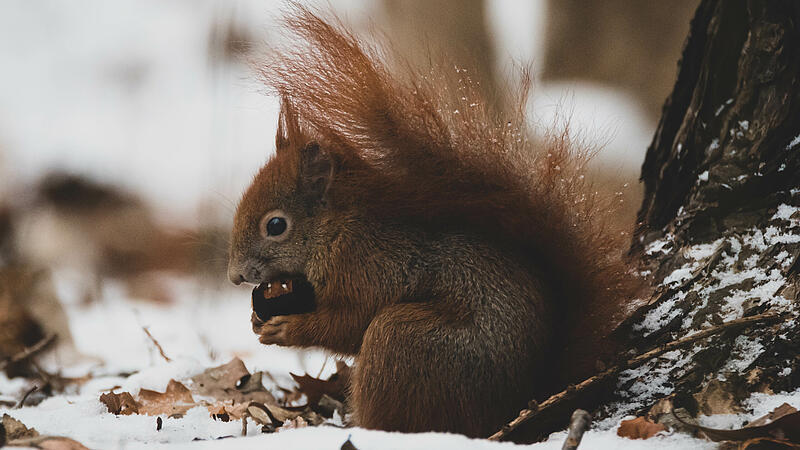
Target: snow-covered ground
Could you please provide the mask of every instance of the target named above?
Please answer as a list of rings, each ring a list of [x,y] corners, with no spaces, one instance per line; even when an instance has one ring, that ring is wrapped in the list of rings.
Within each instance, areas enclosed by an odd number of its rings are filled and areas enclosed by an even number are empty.
[[[43,434],[70,437],[93,449],[141,448],[198,449],[286,448],[337,449],[349,438],[358,449],[421,449],[425,448],[458,449],[511,448],[513,444],[468,439],[462,436],[430,433],[413,435],[328,427],[306,428],[261,435],[257,426],[250,421],[247,438],[241,438],[241,421],[226,422],[214,421],[205,407],[196,407],[179,419],[163,418],[163,429],[157,432],[155,416],[113,416],[99,400],[99,396],[113,387],[135,394],[141,387],[163,392],[170,379],[183,380],[238,356],[243,360],[250,371],[268,371],[280,386],[293,386],[289,373],[329,376],[335,368],[332,358],[320,351],[298,351],[259,344],[250,330],[249,290],[235,288],[197,289],[191,280],[171,279],[169,287],[180,294],[174,303],[161,305],[125,298],[113,284],[104,289],[103,301],[85,305],[80,301],[71,276],[57,273],[54,279],[57,292],[63,298],[76,345],[84,359],[65,368],[57,352],[41,357],[41,362],[50,367],[64,369],[63,375],[79,377],[91,372],[95,376],[82,386],[69,388],[67,394],[47,398],[39,404],[18,409],[0,408],[0,414],[7,413]],[[595,449],[684,448],[714,448],[710,443],[675,434],[656,437],[645,442],[617,437],[616,421],[606,421],[605,429],[588,431],[582,446]],[[0,376],[0,400],[19,400],[30,387],[27,381]],[[560,448],[566,435],[562,432],[552,435],[549,440],[531,447],[545,449]],[[165,362],[141,327],[147,327],[173,362]],[[275,390],[276,384],[266,381],[267,387]],[[136,371],[130,377],[120,374]],[[800,391],[794,400],[800,400]]]

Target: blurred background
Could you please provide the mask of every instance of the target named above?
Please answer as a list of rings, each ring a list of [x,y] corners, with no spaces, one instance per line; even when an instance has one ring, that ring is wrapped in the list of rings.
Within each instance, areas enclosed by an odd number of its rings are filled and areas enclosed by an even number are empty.
[[[283,38],[277,22],[283,3],[270,0],[99,0],[54,1],[3,0],[0,9],[0,361],[52,333],[59,336],[59,349],[52,366],[130,371],[159,359],[143,328],[151,330],[169,355],[187,355],[206,362],[239,354],[251,364],[266,366],[249,326],[249,291],[228,286],[225,274],[227,239],[238,197],[273,150],[278,102],[265,95],[246,59]],[[638,171],[677,70],[677,60],[698,0],[675,0],[670,2],[558,0],[336,0],[311,3],[333,11],[367,40],[376,29],[411,60],[427,57],[426,47],[474,68],[488,98],[502,108],[502,96],[495,95],[518,82],[518,66],[531,65],[536,81],[527,105],[533,122],[544,127],[567,118],[583,138],[605,147],[595,161],[597,183],[602,189],[623,190],[626,203],[621,219],[632,223],[639,204]]]

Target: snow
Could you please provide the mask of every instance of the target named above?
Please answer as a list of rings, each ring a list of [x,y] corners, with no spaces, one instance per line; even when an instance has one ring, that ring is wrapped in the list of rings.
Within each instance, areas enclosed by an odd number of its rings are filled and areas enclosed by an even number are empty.
[[[787,145],[786,149],[789,150],[793,149],[795,147],[799,144],[800,144],[800,134],[799,134]]]
[[[734,341],[734,349],[738,354],[745,355],[743,359],[730,359],[721,370],[723,372],[743,373],[763,352],[764,348],[758,339],[752,339],[748,336],[740,335]],[[725,377],[721,373],[719,377]]]
[[[723,239],[718,239],[712,243],[704,244],[697,244],[690,247],[684,251],[684,255],[694,260],[700,260],[705,259],[713,255],[718,248]]]
[[[707,170],[703,172],[698,176],[698,180],[702,182],[707,182],[709,178],[709,171]]]
[[[796,227],[800,226],[800,207],[784,204],[779,205],[775,214],[771,217],[770,221],[781,220],[790,221],[790,228]],[[796,215],[799,217],[792,217]]]
[[[673,247],[669,245],[671,245],[672,236],[668,235],[661,239],[656,240],[652,242],[646,247],[645,252],[646,255],[652,255],[656,253],[661,253],[666,254],[670,252]]]
[[[686,264],[679,268],[674,270],[671,274],[664,278],[663,283],[665,285],[669,285],[670,287],[674,287],[680,285],[683,281],[688,280],[691,276],[693,272],[697,265],[691,264]]]

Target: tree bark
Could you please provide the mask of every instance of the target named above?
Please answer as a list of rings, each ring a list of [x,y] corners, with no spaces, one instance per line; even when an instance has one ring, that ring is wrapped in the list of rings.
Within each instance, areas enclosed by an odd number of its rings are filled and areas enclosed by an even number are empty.
[[[724,322],[768,311],[797,311],[800,288],[800,2],[792,0],[731,1],[703,0],[697,9],[683,53],[675,86],[664,106],[660,121],[642,169],[645,194],[631,251],[654,286],[655,295],[628,322],[633,341],[647,347]],[[704,413],[733,412],[750,392],[792,390],[800,385],[800,319],[772,326],[752,328],[715,337],[698,346],[669,353],[641,368],[624,373],[619,387],[629,405],[643,407],[672,392],[682,396]]]

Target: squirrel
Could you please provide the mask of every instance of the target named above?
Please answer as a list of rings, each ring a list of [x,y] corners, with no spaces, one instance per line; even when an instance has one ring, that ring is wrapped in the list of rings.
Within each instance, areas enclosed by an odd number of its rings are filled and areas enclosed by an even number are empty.
[[[583,177],[588,153],[572,143],[567,132],[551,133],[544,142],[535,143],[525,135],[523,107],[507,117],[491,112],[466,70],[458,68],[427,72],[391,70],[385,53],[364,43],[337,21],[328,21],[299,5],[286,19],[286,27],[297,36],[294,47],[278,51],[258,68],[259,74],[281,101],[275,153],[259,171],[237,205],[232,232],[228,275],[233,284],[254,283],[252,327],[263,344],[321,348],[356,358],[349,399],[356,426],[402,432],[445,431],[486,438],[515,416],[531,400],[560,390],[579,376],[593,374],[598,359],[615,351],[608,336],[630,290],[629,271],[621,257],[619,233],[610,232],[611,210]]]

